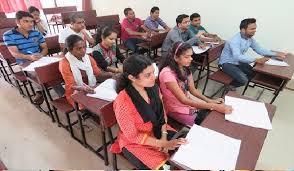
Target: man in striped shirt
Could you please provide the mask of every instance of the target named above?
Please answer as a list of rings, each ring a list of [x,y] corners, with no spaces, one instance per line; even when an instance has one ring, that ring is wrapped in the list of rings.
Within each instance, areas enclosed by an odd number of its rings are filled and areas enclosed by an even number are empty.
[[[18,11],[16,14],[16,19],[17,27],[14,28],[4,33],[3,38],[5,44],[8,48],[10,52],[16,59],[16,64],[20,64],[24,63],[28,61],[34,61],[39,59],[42,57],[47,55],[48,49],[44,38],[42,34],[38,31],[33,29],[34,23],[34,19],[32,15],[27,12],[23,11]],[[34,103],[39,105],[43,103],[44,99],[40,90],[37,86],[36,95],[33,100]]]
[[[33,61],[37,60],[43,56],[47,56],[48,50],[43,34],[36,30],[33,30],[34,23],[34,19],[32,15],[27,12],[23,11],[19,11],[16,13],[16,17],[17,27],[14,28],[4,33],[3,38],[5,44],[8,48],[11,53],[16,59],[17,64],[20,64],[29,61]]]

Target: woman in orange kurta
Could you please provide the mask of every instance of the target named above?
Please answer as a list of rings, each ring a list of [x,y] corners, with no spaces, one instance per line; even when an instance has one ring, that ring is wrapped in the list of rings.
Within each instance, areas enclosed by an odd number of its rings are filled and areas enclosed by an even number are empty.
[[[123,153],[126,158],[139,169],[160,169],[169,158],[168,151],[177,147],[182,144],[186,143],[186,140],[182,138],[171,140],[170,139],[174,133],[167,124],[167,118],[164,111],[160,93],[157,85],[155,85],[155,80],[154,69],[150,60],[144,56],[137,55],[139,56],[132,56],[126,59],[123,64],[123,73],[117,82],[117,92],[119,93],[114,103],[114,109],[116,117],[120,130],[116,141],[111,148],[111,152],[116,153]]]
[[[100,70],[97,65],[94,59],[90,56],[86,54],[86,47],[85,43],[82,38],[76,35],[70,35],[66,40],[65,44],[67,52],[64,59],[59,62],[59,69],[61,73],[65,83],[65,94],[66,98],[71,105],[74,106],[74,103],[71,96],[75,91],[83,91],[87,93],[93,93],[94,91],[92,87],[96,85],[96,76],[100,75]]]

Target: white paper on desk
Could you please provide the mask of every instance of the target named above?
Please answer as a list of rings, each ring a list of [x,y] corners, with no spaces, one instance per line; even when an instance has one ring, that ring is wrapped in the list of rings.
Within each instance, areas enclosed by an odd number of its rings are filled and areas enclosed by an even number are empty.
[[[95,94],[87,94],[87,96],[97,98],[108,101],[113,101],[117,97],[116,88],[116,80],[112,79],[108,79],[106,80],[94,89],[95,90]]]
[[[249,126],[259,128],[270,130],[272,129],[272,125],[269,118],[267,109],[266,108],[264,103],[247,100],[228,96],[226,96],[225,99],[225,104],[228,105],[232,106],[233,110],[231,114],[229,114],[225,115],[225,119],[229,121]]]
[[[93,48],[86,48],[86,54],[91,54],[93,52]]]
[[[152,65],[154,68],[154,74],[157,78],[159,74],[159,69],[157,65],[155,64],[157,63],[152,63]]]
[[[25,67],[21,70],[31,72],[35,71],[35,68],[38,67],[44,66],[52,63],[60,61],[63,58],[51,57],[43,57],[38,60],[31,63],[26,67]]]
[[[284,61],[281,61],[273,59],[269,59],[266,63],[267,65],[280,66],[289,66],[289,64]]]
[[[200,54],[207,51],[210,47],[211,46],[207,46],[203,49],[202,49],[197,46],[192,46],[194,54],[195,53],[196,54]]]
[[[188,144],[180,146],[178,150],[175,154],[172,159],[177,162],[186,166],[194,170],[205,170],[210,169],[215,170],[222,169],[229,170],[234,170],[235,168],[240,149],[241,141],[227,136],[209,129],[199,126],[194,124],[190,130],[186,137],[188,141]]]

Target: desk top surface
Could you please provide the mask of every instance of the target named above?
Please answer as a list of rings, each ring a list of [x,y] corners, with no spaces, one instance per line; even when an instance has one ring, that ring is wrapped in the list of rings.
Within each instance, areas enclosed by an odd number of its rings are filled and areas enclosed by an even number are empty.
[[[268,130],[257,128],[252,127],[231,122],[225,120],[225,116],[215,111],[212,111],[200,126],[205,127],[223,134],[233,138],[240,139],[241,143],[240,150],[236,165],[236,169],[245,169],[254,170],[262,148],[264,142],[267,135]],[[275,105],[267,104],[266,102],[266,107],[268,111],[271,122],[277,107],[273,106]],[[227,95],[229,96],[241,98],[249,100],[253,100],[252,99],[239,95],[234,92],[229,92]],[[172,160],[171,162],[181,169],[190,169]]]
[[[284,61],[288,63],[290,65],[286,67],[280,66],[274,66],[263,64],[265,65],[256,64],[255,68],[254,66],[254,71],[270,75],[276,77],[281,78],[285,80],[291,80],[294,72],[294,55],[292,54],[288,54],[286,57],[286,59]]]

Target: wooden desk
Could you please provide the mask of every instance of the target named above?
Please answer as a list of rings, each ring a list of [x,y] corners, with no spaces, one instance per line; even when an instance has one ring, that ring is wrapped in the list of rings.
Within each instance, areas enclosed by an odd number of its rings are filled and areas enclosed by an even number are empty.
[[[86,137],[85,135],[85,131],[83,127],[82,111],[80,110],[78,106],[79,104],[83,105],[85,109],[89,111],[91,115],[91,118],[96,122],[101,125],[99,122],[100,122],[100,110],[102,107],[110,102],[96,98],[86,96],[86,93],[82,92],[77,92],[79,93],[74,94],[71,96],[75,103],[75,107],[76,113],[77,114],[81,130],[82,138],[82,142],[85,147],[90,149],[93,152],[105,162],[105,166],[109,164],[108,159],[107,146],[110,142],[106,142],[106,137],[105,133],[101,128],[102,142],[102,146],[97,149],[95,149],[87,143]],[[103,150],[104,155],[100,154],[100,153]]]
[[[284,61],[288,63],[289,65],[288,67],[276,66],[256,64],[254,68],[253,69],[256,73],[254,77],[249,81],[254,83],[258,86],[272,90],[274,90],[274,96],[271,101],[271,105],[275,100],[278,95],[279,95],[280,91],[282,91],[286,85],[292,78],[294,71],[294,56],[291,54],[289,54]],[[249,83],[250,82],[248,82],[244,89],[243,94],[244,95],[248,87]]]
[[[235,169],[250,170],[254,170],[265,140],[268,130],[243,125],[231,122],[225,120],[225,116],[215,111],[212,111],[200,126],[205,127],[233,138],[240,139],[241,143],[240,150]],[[269,104],[265,104],[268,111],[270,120],[272,121],[274,115],[276,110],[276,106]],[[179,169],[185,169],[192,170],[172,160],[170,160],[173,166]],[[246,97],[238,95],[234,92],[229,92],[227,95],[229,96],[241,98],[249,100],[253,100]],[[221,158],[221,154],[220,155]]]

